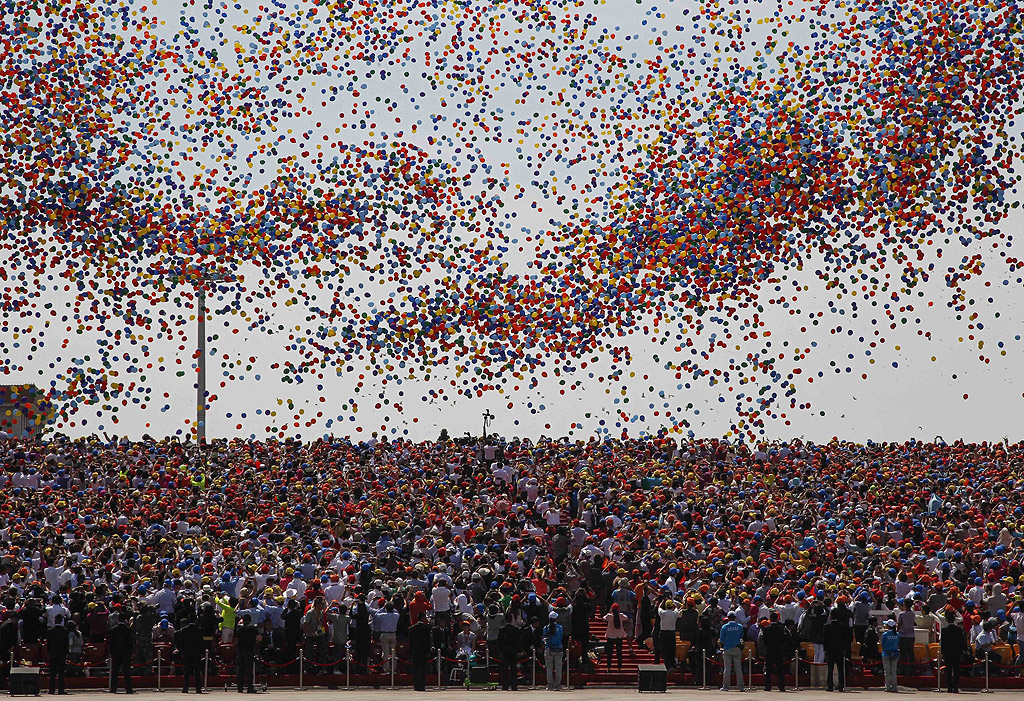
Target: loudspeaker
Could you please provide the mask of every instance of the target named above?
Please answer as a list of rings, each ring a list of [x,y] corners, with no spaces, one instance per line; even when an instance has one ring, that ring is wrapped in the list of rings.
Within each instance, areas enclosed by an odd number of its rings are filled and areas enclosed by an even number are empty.
[[[473,666],[469,668],[470,684],[489,684],[491,681],[491,673],[489,668],[485,666]]]
[[[647,664],[638,666],[638,692],[666,692],[667,680],[667,672],[666,667],[662,664]]]
[[[9,692],[11,696],[38,696],[40,693],[40,672],[38,668],[19,667],[11,668],[9,680]]]

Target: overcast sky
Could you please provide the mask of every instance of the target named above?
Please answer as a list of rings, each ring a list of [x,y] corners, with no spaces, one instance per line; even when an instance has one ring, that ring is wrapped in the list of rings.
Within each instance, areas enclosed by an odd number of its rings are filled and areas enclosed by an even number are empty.
[[[985,250],[986,274],[968,284],[985,330],[972,329],[949,308],[941,274],[924,286],[908,322],[891,331],[885,316],[861,304],[859,318],[850,318],[848,301],[837,304],[818,327],[802,333],[810,311],[828,310],[837,297],[812,274],[820,262],[811,255],[802,272],[794,272],[789,279],[808,286],[793,306],[800,314],[771,305],[762,315],[774,341],[813,349],[799,364],[798,400],[811,408],[786,410],[787,420],[768,421],[763,435],[770,438],[881,440],[915,438],[1022,439],[1024,384],[1019,374],[1024,356],[1019,339],[1024,320],[1024,291],[993,250]],[[664,366],[671,349],[637,331],[615,343],[629,346],[633,360],[619,382],[600,382],[612,367],[605,356],[569,377],[516,381],[523,389],[471,398],[429,399],[429,392],[452,378],[439,368],[429,381],[409,381],[387,387],[382,400],[367,367],[297,385],[284,382],[271,365],[288,357],[286,334],[247,330],[239,315],[219,313],[217,295],[211,296],[209,386],[217,396],[208,411],[208,436],[266,436],[268,425],[309,438],[329,433],[364,437],[384,426],[388,435],[433,439],[443,427],[452,434],[479,433],[485,409],[495,416],[491,430],[505,436],[569,435],[584,438],[596,434],[618,436],[624,426],[633,436],[665,426],[664,410],[687,417],[682,435],[723,436],[735,419],[735,399],[724,387],[691,380],[689,389]],[[191,348],[169,340],[150,344],[145,358],[154,364],[144,381],[153,391],[145,411],[132,402],[115,412],[84,406],[60,430],[74,435],[103,430],[124,435],[187,433],[195,408]],[[451,86],[433,90],[414,76],[360,77],[363,101],[385,96],[397,100],[393,112],[377,114],[380,131],[393,134],[418,121],[422,128],[402,137],[440,158],[457,158],[450,145],[434,140],[451,125],[430,119],[451,109],[441,105]],[[640,60],[650,37],[688,35],[696,17],[713,5],[685,2],[611,0],[581,8],[598,16],[597,28],[635,35]],[[33,350],[12,338],[3,341],[8,366],[25,366],[3,380],[48,385],[52,375],[49,364],[66,368],[68,359],[93,357],[103,331],[68,336],[60,325],[45,330],[45,346]],[[490,162],[512,162],[510,180],[525,186],[526,197],[510,205],[515,214],[505,232],[510,267],[524,269],[529,257],[513,252],[527,237],[546,234],[551,198],[530,183],[532,175],[520,166],[513,146],[488,145]],[[204,21],[199,5],[162,0],[156,5],[165,39],[171,42],[184,16],[188,26],[204,28],[203,46],[229,47],[237,37],[228,27],[250,20],[260,9],[257,0],[215,5]],[[276,124],[277,133],[332,130],[338,104]],[[503,110],[509,124],[528,117],[538,105],[517,103],[514,91],[498,92],[491,107]],[[273,312],[275,325],[305,327],[304,310],[279,308]],[[586,162],[573,167],[550,162],[555,177],[586,180]],[[1018,209],[1000,228],[1015,237],[1024,231],[1024,218]],[[810,43],[811,29],[799,22],[788,26],[790,41]],[[885,341],[866,355],[863,341],[883,324]],[[67,309],[71,299],[58,290],[48,290],[41,300]],[[778,9],[773,3],[738,5],[766,18]],[[743,348],[713,355],[707,365],[722,367]],[[422,100],[408,99],[398,83],[426,89]],[[289,425],[301,409],[300,424],[321,412],[313,427]],[[755,29],[748,38],[753,50],[767,34]],[[356,142],[364,135],[349,127],[341,135]],[[194,340],[194,318],[185,312],[186,328]],[[344,286],[371,283],[355,274]],[[370,377],[357,394],[357,372]],[[979,361],[981,340],[990,363]],[[686,16],[687,32],[674,30]],[[388,288],[380,284],[376,291],[385,298]],[[225,27],[225,37],[216,36],[217,26]],[[577,379],[583,387],[566,390]],[[843,332],[829,333],[839,323]]]

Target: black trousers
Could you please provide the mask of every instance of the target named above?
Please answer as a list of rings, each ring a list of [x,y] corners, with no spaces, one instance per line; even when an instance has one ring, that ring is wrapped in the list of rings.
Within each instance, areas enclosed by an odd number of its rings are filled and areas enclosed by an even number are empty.
[[[773,675],[777,676],[779,691],[785,691],[785,661],[780,657],[766,657],[764,664],[764,687],[766,691],[770,691],[771,687],[771,680]]]
[[[827,689],[831,691],[834,687],[833,681],[834,679],[834,670],[838,668],[838,689],[843,690],[845,687],[845,664],[843,655],[826,655],[827,673]]]
[[[617,666],[620,671],[622,667],[623,651],[623,638],[608,638],[605,643],[606,649],[607,670],[611,669],[613,655],[617,657]]]
[[[110,686],[110,692],[115,693],[117,689],[119,675],[123,676],[125,691],[132,692],[131,673],[131,657],[126,655],[126,656],[111,657]]]
[[[412,672],[414,691],[425,691],[426,687],[426,678],[429,665],[429,660],[423,659],[414,659],[412,661]]]
[[[949,660],[945,661],[947,680],[947,691],[952,692],[959,691],[961,671],[961,663],[962,653]]]
[[[190,679],[194,679],[195,692],[200,693],[202,689],[202,673],[201,658],[187,657],[183,659],[183,691],[187,693]]]
[[[236,661],[237,679],[237,689],[240,693],[243,689],[255,691],[254,680],[255,661],[254,656],[250,653],[238,654]]]
[[[668,670],[674,669],[675,665],[676,637],[676,632],[674,629],[670,631],[661,631],[659,637],[659,643],[662,657],[665,665]]]
[[[49,669],[50,685],[49,690],[51,695],[57,691],[61,693],[65,693],[65,681],[67,665],[67,657],[61,658],[51,658],[49,662]]]
[[[368,664],[369,660],[370,641],[369,636],[359,635],[353,639],[354,645],[354,658],[359,664],[360,668],[359,673],[364,673]]]
[[[517,661],[515,656],[503,656],[500,659],[500,679],[502,689],[506,690],[510,689],[514,691],[518,689],[518,674]]]

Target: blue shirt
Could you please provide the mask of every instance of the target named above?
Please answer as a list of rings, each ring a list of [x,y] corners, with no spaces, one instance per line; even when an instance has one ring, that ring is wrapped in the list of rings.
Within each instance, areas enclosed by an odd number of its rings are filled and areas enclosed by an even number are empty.
[[[899,657],[899,643],[900,637],[895,631],[890,629],[883,633],[881,640],[882,653],[882,657],[889,659]]]
[[[546,649],[553,651],[561,651],[563,648],[563,627],[555,623],[544,627],[543,634],[546,646]],[[554,631],[550,630],[553,626]]]
[[[743,639],[743,634],[744,630],[742,625],[735,621],[729,621],[723,625],[720,631],[720,638],[723,648],[727,650],[741,646]]]

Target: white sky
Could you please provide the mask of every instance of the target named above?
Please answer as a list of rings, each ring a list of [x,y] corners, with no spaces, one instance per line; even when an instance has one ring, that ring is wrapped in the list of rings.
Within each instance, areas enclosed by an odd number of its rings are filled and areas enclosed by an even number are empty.
[[[805,437],[821,441],[836,436],[857,441],[916,438],[1021,439],[1024,381],[1017,377],[1024,355],[1019,339],[1024,318],[1024,291],[993,253],[987,253],[988,273],[967,285],[980,302],[973,307],[986,327],[973,342],[966,337],[972,331],[947,306],[941,271],[962,253],[951,246],[916,306],[922,322],[888,330],[888,320],[862,303],[858,320],[827,313],[820,326],[801,334],[808,311],[826,310],[835,298],[812,273],[820,262],[811,257],[795,279],[809,286],[794,306],[806,313],[795,317],[772,305],[762,314],[776,347],[784,341],[816,348],[799,365],[798,400],[811,405],[809,410],[785,410],[790,423],[769,420],[764,435],[773,438]],[[434,438],[443,427],[454,435],[479,432],[484,409],[495,415],[492,431],[508,436],[620,434],[619,408],[634,418],[624,423],[632,435],[668,424],[652,412],[693,405],[685,414],[696,436],[722,436],[735,418],[735,398],[722,388],[691,380],[688,390],[663,367],[671,350],[637,332],[614,343],[630,347],[633,359],[622,381],[600,383],[597,378],[608,374],[610,362],[606,356],[571,376],[518,382],[524,389],[469,399],[423,401],[424,395],[451,379],[440,367],[429,381],[407,381],[383,393],[389,404],[377,410],[378,390],[371,378],[359,394],[352,373],[327,373],[321,390],[310,377],[301,385],[283,383],[270,364],[294,357],[283,351],[285,335],[248,330],[236,314],[212,317],[208,389],[217,395],[208,412],[208,436],[266,436],[266,426],[279,427],[301,409],[302,421],[322,411],[315,426],[288,429],[309,439],[326,433],[363,437],[385,425],[389,434],[417,439]],[[145,411],[131,403],[115,413],[94,407],[83,407],[63,430],[71,435],[101,430],[134,436],[188,431],[185,421],[195,414],[191,348],[180,350],[177,341],[149,344],[148,360],[167,369],[147,372],[145,384],[154,391]],[[450,145],[431,143],[427,137],[445,134],[445,125],[433,132],[429,114],[448,115],[440,100],[452,98],[446,87],[432,92],[411,68],[412,78],[358,76],[366,101],[378,96],[397,99],[394,113],[376,112],[381,132],[405,130],[404,139],[443,159],[456,157]],[[2,341],[8,366],[25,368],[7,375],[3,382],[50,383],[50,362],[63,369],[73,357],[95,365],[96,343],[103,333],[74,335],[63,349],[64,328],[57,323],[44,331],[45,345],[33,351],[21,338]],[[600,18],[591,35],[606,27],[620,35],[637,33],[641,59],[648,37],[702,11],[698,3],[612,0],[583,8]],[[504,235],[516,246],[546,230],[553,203],[529,182],[535,177],[518,163],[512,146],[485,147],[490,163],[512,162],[510,181],[524,185],[527,195],[505,207],[515,215]],[[239,0],[238,4],[215,3],[227,16],[224,40],[212,38],[220,14],[209,12],[213,27],[200,38],[204,45],[233,45],[236,35],[227,28],[258,12],[257,0]],[[277,124],[277,133],[333,133],[332,107]],[[513,79],[489,104],[504,110],[509,125],[541,108],[532,98],[517,105]],[[161,0],[157,6],[169,41],[182,15],[200,17],[201,7]],[[303,309],[274,310],[274,325],[307,327]],[[556,177],[586,181],[585,163],[576,169],[550,162]],[[866,356],[859,338],[868,336],[883,324],[885,341]],[[256,357],[251,370],[235,371],[236,379],[228,381],[223,356],[231,362]],[[1024,232],[1024,218],[1019,210],[1000,227],[1015,238]],[[729,359],[754,348],[756,343],[737,352],[716,353],[707,365],[725,367]],[[428,94],[414,104],[398,90],[399,81]],[[42,299],[66,310],[71,298],[49,289]],[[767,3],[747,3],[754,15],[770,16],[777,6]],[[526,254],[505,257],[513,270],[526,270]],[[807,43],[810,29],[797,25],[788,39]],[[342,286],[371,285],[363,276],[352,276]],[[979,361],[978,339],[985,341],[989,364]],[[341,137],[357,142],[366,136],[347,128]],[[836,323],[843,323],[844,335],[828,333]],[[387,297],[387,286],[377,286],[376,298]],[[530,207],[531,201],[549,208],[542,214]],[[418,119],[422,125],[414,135],[407,128]],[[566,387],[577,379],[584,385],[570,392]],[[933,308],[923,309],[926,299],[936,300]],[[849,311],[847,299],[836,307]],[[930,340],[917,332],[931,331]]]

